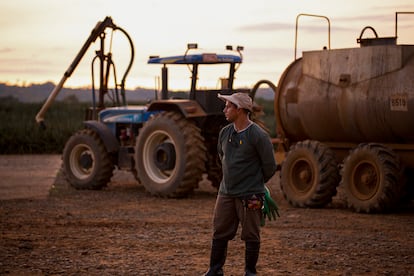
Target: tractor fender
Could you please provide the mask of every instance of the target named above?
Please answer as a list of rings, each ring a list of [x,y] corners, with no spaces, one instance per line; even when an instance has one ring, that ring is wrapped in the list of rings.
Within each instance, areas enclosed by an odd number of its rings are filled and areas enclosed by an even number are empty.
[[[202,117],[206,117],[207,115],[206,113],[197,101],[192,100],[178,99],[172,99],[170,100],[160,100],[154,101],[148,106],[148,111],[173,111],[180,112],[185,118]]]
[[[107,151],[108,152],[118,152],[120,146],[118,141],[114,135],[108,127],[104,124],[98,121],[90,120],[86,121],[84,121],[85,128],[89,128],[95,131],[99,136],[102,140],[104,144]]]

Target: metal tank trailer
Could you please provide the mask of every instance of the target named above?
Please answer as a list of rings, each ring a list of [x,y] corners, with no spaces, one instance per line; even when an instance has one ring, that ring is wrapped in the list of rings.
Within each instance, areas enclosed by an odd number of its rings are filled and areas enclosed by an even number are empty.
[[[344,188],[348,206],[355,211],[368,213],[389,211],[398,205],[413,186],[412,174],[414,166],[414,45],[397,45],[397,28],[398,16],[402,14],[414,14],[414,12],[397,12],[395,16],[395,37],[378,37],[375,29],[369,26],[363,29],[357,41],[361,47],[342,49],[330,49],[330,45],[322,50],[303,52],[301,59],[296,57],[297,39],[295,39],[295,60],[286,69],[280,79],[276,90],[274,105],[277,126],[276,151],[277,160],[281,163],[281,188],[284,196],[291,205],[298,207],[321,207],[331,202],[337,191],[337,187],[340,183]],[[296,37],[299,16],[313,16],[326,19],[328,23],[328,33],[330,42],[330,21],[326,16],[299,14],[296,20]],[[364,38],[366,30],[373,33],[374,38]]]

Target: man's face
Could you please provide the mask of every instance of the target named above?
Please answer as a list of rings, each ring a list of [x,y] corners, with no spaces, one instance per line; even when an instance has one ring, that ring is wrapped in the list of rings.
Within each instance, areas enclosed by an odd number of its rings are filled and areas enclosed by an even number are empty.
[[[236,105],[228,101],[226,101],[225,107],[223,111],[226,118],[228,122],[234,122],[236,119],[238,115],[238,111],[239,111]]]

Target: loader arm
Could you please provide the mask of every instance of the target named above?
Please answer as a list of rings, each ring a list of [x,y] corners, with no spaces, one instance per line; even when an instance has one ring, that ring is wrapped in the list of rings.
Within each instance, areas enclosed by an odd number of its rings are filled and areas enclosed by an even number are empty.
[[[43,105],[41,109],[37,114],[35,118],[37,123],[44,127],[44,116],[48,109],[55,99],[61,90],[66,80],[70,77],[77,66],[89,48],[91,44],[95,42],[97,38],[104,34],[106,28],[110,28],[115,29],[117,28],[110,17],[106,17],[103,21],[99,21],[95,27],[77,55],[64,74],[60,81],[53,90]]]

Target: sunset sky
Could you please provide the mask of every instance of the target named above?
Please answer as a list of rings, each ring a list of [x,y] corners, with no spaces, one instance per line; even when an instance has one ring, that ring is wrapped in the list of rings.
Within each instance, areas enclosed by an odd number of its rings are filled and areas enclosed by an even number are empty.
[[[171,0],[64,0],[14,0],[12,1],[0,1],[1,21],[0,34],[0,82],[22,85],[50,81],[57,83],[71,63],[96,24],[107,16],[112,17],[114,23],[128,32],[134,42],[135,48],[135,61],[126,83],[127,88],[144,87],[153,88],[156,76],[160,74],[160,66],[147,64],[149,55],[174,55],[183,54],[188,42],[197,42],[199,46],[209,52],[224,49],[225,45],[244,46],[244,60],[237,74],[236,87],[245,86],[252,87],[258,80],[268,79],[276,83],[283,71],[294,59],[295,20],[298,14],[303,13],[323,15],[329,17],[331,22],[331,48],[359,47],[356,40],[365,26],[372,26],[381,37],[395,35],[395,12],[414,12],[414,0],[349,0],[345,1],[325,0],[211,0],[207,1]],[[300,18],[298,48],[299,56],[302,50],[320,49],[327,44],[327,21],[304,18]],[[70,79],[66,82],[65,87],[91,86],[91,63],[95,50],[99,49],[99,43],[94,43]],[[414,44],[414,15],[399,15],[398,26],[398,44]],[[130,51],[125,47],[125,40],[118,32],[113,39],[113,51],[119,80],[122,76],[125,60]],[[189,88],[189,71],[185,68],[175,75],[171,73],[170,88]],[[372,38],[372,33],[367,31],[364,36]]]

